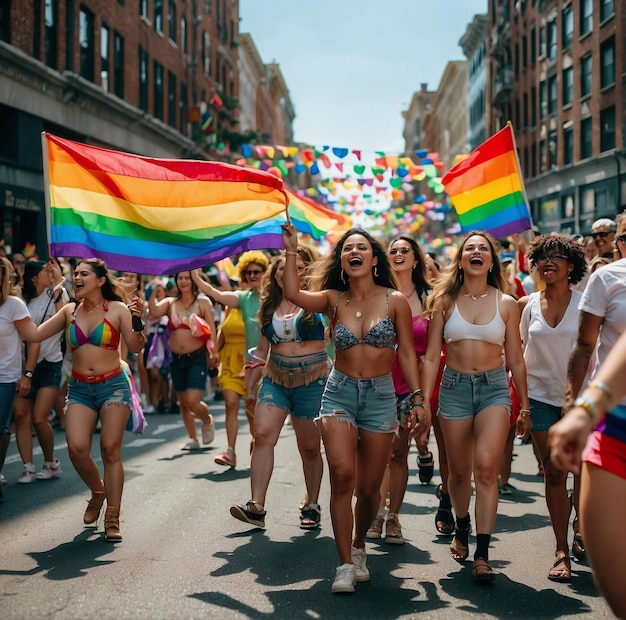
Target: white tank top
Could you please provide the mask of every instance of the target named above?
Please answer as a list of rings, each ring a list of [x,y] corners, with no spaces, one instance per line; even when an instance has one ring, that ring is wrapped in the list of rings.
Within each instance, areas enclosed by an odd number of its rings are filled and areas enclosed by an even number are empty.
[[[478,325],[470,323],[463,318],[459,312],[457,304],[455,303],[453,312],[444,325],[444,339],[446,343],[451,343],[463,340],[478,340],[502,346],[504,341],[506,326],[499,312],[499,305],[500,291],[496,290],[495,301],[495,314],[493,318],[489,323]]]

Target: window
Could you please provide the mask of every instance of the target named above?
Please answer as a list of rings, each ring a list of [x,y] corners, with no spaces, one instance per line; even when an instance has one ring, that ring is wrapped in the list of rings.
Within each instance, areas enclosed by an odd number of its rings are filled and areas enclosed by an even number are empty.
[[[183,55],[187,54],[187,37],[186,18],[182,15],[180,22],[180,48]]]
[[[181,83],[180,98],[180,129],[181,133],[185,133],[187,121],[187,86],[185,83]]]
[[[140,48],[139,51],[139,108],[145,112],[148,112],[148,57],[146,52]]]
[[[10,2],[2,2],[0,5],[0,40],[7,42],[10,42],[11,38],[10,34],[11,32],[10,10],[11,6]]]
[[[45,64],[53,69],[57,69],[57,38],[58,34],[57,27],[57,16],[58,12],[57,5],[57,0],[45,0],[44,16],[45,34]]]
[[[558,137],[557,132],[558,131],[554,130],[549,133],[548,137],[547,152],[547,161],[548,169],[554,168],[557,164],[558,146]]]
[[[573,67],[569,67],[563,70],[562,75],[562,86],[563,106],[571,105],[573,101],[573,86],[574,74]]]
[[[581,58],[581,97],[586,97],[591,95],[592,87],[592,56],[590,52]]]
[[[522,65],[523,71],[526,71],[528,67],[528,41],[526,36],[524,36],[522,40]]]
[[[172,73],[168,71],[168,124],[173,127],[176,127],[176,76]]]
[[[574,160],[574,139],[573,128],[569,127],[563,131],[563,164],[568,165],[572,164]]]
[[[530,58],[531,66],[534,66],[536,61],[536,30],[533,24],[530,29]]]
[[[80,76],[93,82],[94,80],[94,59],[95,55],[94,44],[94,14],[84,7],[81,7],[79,15],[79,35],[80,57]]]
[[[615,148],[615,122],[616,118],[614,106],[611,106],[600,111],[600,151],[606,151]]]
[[[163,99],[164,95],[163,80],[163,66],[158,62],[154,60],[154,117],[160,120],[163,120]]]
[[[555,20],[551,20],[547,25],[547,54],[549,60],[555,60],[557,53],[557,25]]]
[[[523,127],[524,129],[528,128],[528,118],[529,120],[528,113],[528,94],[524,92],[523,97]]]
[[[600,49],[601,62],[600,79],[600,83],[601,89],[615,84],[615,39],[612,37],[602,43]]]
[[[114,94],[120,98],[124,99],[124,38],[118,33],[114,31],[114,46],[113,50],[114,58],[113,60],[114,64]]]
[[[568,48],[571,46],[573,39],[574,22],[572,6],[571,4],[563,8],[562,17],[562,34],[563,42],[562,44],[564,49]]]
[[[537,125],[537,95],[536,88],[533,86],[531,89],[531,128],[535,128]]]
[[[600,0],[600,21],[602,22],[614,15],[615,10],[614,5],[614,0]]]
[[[580,0],[580,36],[583,36],[591,32],[593,27],[593,0]]]
[[[580,156],[581,159],[586,159],[592,157],[592,118],[590,117],[582,120],[580,126],[581,139]]]
[[[546,54],[546,46],[545,31],[544,29],[541,25],[539,28],[539,56],[543,58]]]
[[[539,173],[546,172],[548,161],[547,163],[546,144],[546,140],[542,139],[539,143]]]
[[[109,91],[108,80],[110,73],[109,59],[110,55],[109,44],[109,34],[110,32],[108,26],[103,22],[101,26],[100,33],[101,64],[101,83],[104,90]]]
[[[140,17],[142,17],[146,19],[148,18],[148,0],[139,0],[139,13]]]
[[[558,98],[557,85],[557,79],[555,74],[548,79],[548,114],[551,115],[555,114],[557,110],[557,102]]]
[[[174,0],[169,0],[168,11],[168,36],[171,41],[176,42],[177,40],[176,33],[177,24],[176,5]]]
[[[163,32],[163,0],[154,0],[154,28],[156,32]]]
[[[202,47],[202,51],[203,67],[205,75],[211,75],[211,53],[209,36],[207,32],[204,32],[203,34]]]
[[[546,88],[546,82],[541,80],[539,87],[539,108],[540,112],[539,116],[540,120],[544,119],[547,113]]]

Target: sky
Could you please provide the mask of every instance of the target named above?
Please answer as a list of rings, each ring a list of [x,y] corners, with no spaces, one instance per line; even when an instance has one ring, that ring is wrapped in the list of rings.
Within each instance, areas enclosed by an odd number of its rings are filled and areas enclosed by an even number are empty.
[[[240,0],[240,32],[250,33],[264,64],[274,62],[279,65],[295,109],[294,140],[318,146],[326,145],[374,152],[400,153],[404,151],[402,111],[408,108],[413,94],[426,82],[430,91],[436,91],[448,61],[466,59],[458,43],[476,14],[487,14],[487,0],[292,0]]]

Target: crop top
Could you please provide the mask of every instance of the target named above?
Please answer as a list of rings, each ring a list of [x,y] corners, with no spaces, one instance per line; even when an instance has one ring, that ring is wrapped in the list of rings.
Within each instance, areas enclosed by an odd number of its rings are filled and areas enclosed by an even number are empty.
[[[333,327],[332,334],[336,350],[345,350],[350,348],[359,344],[367,344],[379,348],[386,348],[395,349],[396,343],[396,334],[395,327],[389,315],[389,297],[390,289],[388,288],[386,294],[386,317],[381,321],[372,327],[365,335],[363,339],[358,339],[353,332],[348,329],[344,324],[337,320],[336,314],[338,305],[345,292],[342,292],[338,298],[333,311]]]
[[[496,290],[496,311],[494,317],[489,323],[476,325],[468,322],[461,316],[456,302],[452,314],[445,324],[444,329],[444,339],[445,343],[453,343],[462,340],[478,340],[502,346],[504,342],[506,326],[500,314],[499,307],[500,292]]]
[[[89,344],[108,350],[117,350],[120,342],[120,334],[106,318],[87,336],[78,325],[74,317],[72,321],[68,326],[66,330],[66,340],[70,347],[71,351],[73,351],[84,345]],[[108,308],[105,307],[105,313]]]
[[[170,309],[169,327],[171,331],[175,331],[178,329],[191,329],[189,323],[191,317],[194,313],[188,311],[177,313],[175,311],[175,306],[176,302],[173,302]]]
[[[320,340],[324,341],[324,331],[325,329],[323,315],[317,313],[313,314],[314,319],[313,323],[305,323],[303,320],[303,310],[299,308],[298,312],[291,316],[280,317],[274,312],[272,322],[262,328],[262,332],[269,342],[276,344],[283,342],[299,342]]]

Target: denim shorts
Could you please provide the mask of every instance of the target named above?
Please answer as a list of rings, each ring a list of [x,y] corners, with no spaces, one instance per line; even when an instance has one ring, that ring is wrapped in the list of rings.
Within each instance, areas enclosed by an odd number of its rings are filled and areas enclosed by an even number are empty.
[[[320,412],[318,419],[328,416],[346,420],[356,428],[379,433],[395,433],[397,426],[397,419],[396,396],[392,377],[390,373],[385,375],[369,379],[354,379],[333,368],[329,376],[322,396]]]
[[[562,407],[553,405],[532,399],[529,399],[531,412],[532,428],[532,432],[547,432],[552,425],[559,421],[562,415]]]
[[[262,380],[257,398],[257,404],[272,404],[279,408],[290,412],[293,417],[298,418],[314,419],[319,415],[321,397],[327,380],[326,376],[313,378],[310,382],[292,387],[285,386],[271,379],[265,375]],[[285,373],[286,377],[293,375],[301,375],[306,381],[307,369],[322,366],[330,367],[330,362],[325,352],[290,361],[282,357],[272,356],[273,367]]]
[[[439,415],[444,419],[458,420],[472,418],[481,411],[490,407],[504,407],[511,414],[512,401],[509,385],[508,374],[504,366],[487,372],[467,374],[452,370],[446,366],[441,377],[439,400]]]
[[[51,362],[43,360],[36,365],[31,382],[31,388],[26,398],[34,401],[36,397],[38,390],[44,388],[53,388],[58,391],[61,378],[62,361],[56,362]]]
[[[103,406],[110,404],[124,404],[130,406],[131,402],[131,395],[129,385],[122,371],[120,373],[111,378],[104,381],[93,383],[86,383],[70,377],[68,381],[68,389],[66,401],[66,407],[72,404],[79,404],[89,408],[99,413]]]
[[[0,434],[9,434],[11,425],[13,420],[13,405],[17,392],[17,383],[0,383]]]
[[[205,391],[206,387],[207,371],[207,362],[206,349],[202,349],[188,354],[172,354],[173,358],[170,368],[171,375],[175,390],[179,394],[189,389]]]

